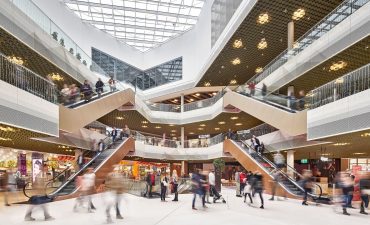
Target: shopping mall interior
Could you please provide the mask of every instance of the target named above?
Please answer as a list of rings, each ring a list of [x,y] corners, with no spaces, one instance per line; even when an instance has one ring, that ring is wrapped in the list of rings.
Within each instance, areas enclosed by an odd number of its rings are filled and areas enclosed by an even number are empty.
[[[0,221],[5,224],[41,223],[44,219],[54,224],[95,224],[112,223],[153,225],[178,224],[286,224],[365,224],[369,222],[370,167],[370,0],[57,0],[1,0],[0,5],[0,183]]]

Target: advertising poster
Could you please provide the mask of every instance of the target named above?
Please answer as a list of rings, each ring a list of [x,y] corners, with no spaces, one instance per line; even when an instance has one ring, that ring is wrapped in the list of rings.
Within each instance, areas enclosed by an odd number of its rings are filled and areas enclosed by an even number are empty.
[[[18,155],[18,170],[21,174],[22,175],[27,175],[27,167],[26,154],[21,153],[21,154]]]
[[[39,173],[42,173],[43,168],[43,164],[42,159],[32,159],[32,181],[35,182],[37,176],[41,174]]]

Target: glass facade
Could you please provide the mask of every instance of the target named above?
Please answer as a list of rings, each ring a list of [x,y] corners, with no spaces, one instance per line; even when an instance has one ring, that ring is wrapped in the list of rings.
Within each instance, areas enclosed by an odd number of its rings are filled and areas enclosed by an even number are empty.
[[[124,62],[101,51],[94,48],[92,48],[92,59],[99,67],[103,69],[106,74],[110,76],[113,76],[116,80],[123,81],[130,83],[140,89],[144,90],[165,84],[170,82],[177,81],[182,79],[182,57],[177,58],[168,62],[162,64],[144,71],[137,68]]]

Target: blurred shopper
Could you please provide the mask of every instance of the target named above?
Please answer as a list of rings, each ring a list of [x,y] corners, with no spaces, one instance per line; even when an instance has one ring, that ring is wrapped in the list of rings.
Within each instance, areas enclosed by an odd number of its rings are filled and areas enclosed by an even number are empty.
[[[178,201],[178,175],[176,170],[173,170],[172,175],[172,180],[173,192],[175,196],[173,200],[171,201]]]
[[[71,92],[71,91],[67,84],[65,84],[64,83],[63,88],[61,91],[63,104],[65,104],[65,105],[69,103]]]
[[[255,94],[255,84],[253,81],[249,83],[248,86],[249,91],[250,95],[250,96],[254,96]]]
[[[245,185],[243,193],[244,193],[244,203],[246,203],[246,198],[248,195],[250,202],[250,204],[253,204],[252,193],[252,187],[253,175],[251,171],[250,170],[247,174],[246,179],[245,177],[246,181],[246,185]]]
[[[26,213],[25,217],[25,221],[33,221],[36,219],[32,217],[32,213],[36,207],[40,207],[43,211],[45,220],[54,220],[54,218],[50,215],[46,206],[45,203],[52,201],[52,198],[46,196],[46,187],[45,183],[46,180],[44,171],[40,173],[39,173],[35,179],[32,186],[34,191],[35,195],[30,198],[30,205]]]
[[[111,195],[113,195],[114,200],[110,202],[108,202],[106,210],[107,221],[108,223],[112,223],[113,222],[111,216],[110,211],[113,206],[115,207],[116,215],[116,219],[123,219],[123,218],[120,211],[119,206],[124,189],[123,188],[123,176],[119,171],[118,165],[114,165],[113,168],[113,172],[109,173],[105,182],[105,184]]]
[[[242,196],[243,196],[243,193],[246,182],[246,173],[243,171],[241,171],[239,175],[240,188],[240,192],[239,195]]]
[[[161,179],[161,201],[165,202],[167,188],[169,184],[169,180],[167,176],[167,174],[168,173],[164,172]]]
[[[110,89],[111,92],[114,92],[116,89],[116,82],[113,77],[114,76],[111,76],[108,82]]]
[[[263,83],[262,86],[261,93],[264,100],[267,93],[267,87],[265,83]]]
[[[84,156],[83,151],[81,151],[77,158],[77,162],[76,163],[78,166],[79,171],[83,166],[84,164]]]
[[[280,152],[279,150],[277,153],[273,155],[274,164],[276,165],[276,170],[282,170],[285,166],[285,158]]]
[[[93,91],[92,93],[92,89],[88,81],[86,80],[85,80],[83,85],[81,87],[81,91],[84,97],[85,102],[89,101],[91,99]]]
[[[123,130],[123,137],[129,138],[131,133],[130,134],[130,130],[128,126],[129,125],[125,125],[124,129]]]
[[[112,132],[111,130],[112,142],[115,142],[116,138],[118,134],[118,129],[117,131],[116,127],[113,127],[113,128]]]
[[[6,206],[10,206],[9,202],[8,201],[8,190],[9,192],[8,180],[9,178],[7,170],[3,169],[5,170],[0,170],[0,191],[3,192],[4,200],[4,205]]]
[[[78,207],[79,206],[83,205],[83,203],[87,202],[87,208],[89,213],[93,212],[94,211],[91,211],[96,209],[92,202],[92,200],[91,196],[95,191],[95,181],[96,177],[93,168],[88,168],[86,173],[82,176],[81,187],[81,195],[80,197],[76,199],[76,202],[74,207],[74,211],[77,211]]]
[[[264,190],[263,181],[263,177],[261,173],[257,171],[252,177],[252,179],[251,186],[254,192],[253,191],[253,195],[256,194],[258,194],[260,198],[261,205],[260,208],[264,210],[263,188]]]
[[[308,194],[312,192],[312,184],[313,186],[312,179],[312,171],[310,170],[303,170],[302,179],[301,183],[302,187],[304,190],[304,195],[302,205],[308,205],[307,201],[308,199]]]
[[[148,170],[147,179],[146,177],[147,187],[147,196],[148,198],[152,198],[152,189],[154,185],[155,187],[155,175],[153,171],[151,169],[149,172]]]
[[[200,198],[203,199],[202,192],[202,185],[201,181],[200,170],[199,169],[195,169],[194,173],[193,173],[191,178],[193,187],[193,193],[192,208],[193,210],[197,210],[197,208],[195,208],[196,198],[196,197],[198,194]],[[205,207],[205,204],[203,204],[203,207]]]
[[[100,98],[102,93],[105,91],[103,89],[104,85],[104,84],[101,79],[102,78],[98,78],[98,80],[95,85],[96,91],[98,95],[99,99]]]
[[[348,204],[350,192],[351,192],[351,189],[353,189],[353,185],[352,180],[349,174],[344,172],[339,172],[337,176],[337,184],[340,189],[341,187],[342,193],[342,206],[343,214],[346,215],[350,215],[347,211]]]
[[[74,103],[80,100],[80,91],[78,87],[74,84],[73,83],[70,87],[70,102],[73,103]]]
[[[232,131],[230,128],[227,133],[227,139],[233,139],[233,135],[234,136]]]
[[[214,170],[210,170],[212,171],[208,174],[208,177],[210,188],[209,187],[210,191],[210,195],[214,197],[214,199],[216,198],[215,195],[216,191],[217,193],[216,188],[215,177]]]
[[[236,169],[235,175],[236,191],[236,197],[241,197],[240,192],[241,194],[240,183],[240,173],[238,169]]]
[[[261,143],[259,139],[254,135],[252,137],[254,150],[257,152],[259,152],[260,143]]]
[[[366,207],[367,209],[369,205],[370,186],[370,177],[368,173],[363,172],[361,175],[361,177],[359,182],[359,186],[361,197],[360,213],[363,214],[367,215],[369,213],[365,212]]]
[[[206,197],[207,199],[208,197],[207,202],[209,202],[209,190],[208,175],[206,171],[201,171],[200,174],[201,180],[200,178],[201,186],[201,193],[203,208],[207,208],[206,204],[205,206],[206,201]]]
[[[304,89],[303,91],[302,89],[299,93],[299,99],[298,104],[299,110],[304,110],[305,108],[305,96],[306,98],[305,93]]]

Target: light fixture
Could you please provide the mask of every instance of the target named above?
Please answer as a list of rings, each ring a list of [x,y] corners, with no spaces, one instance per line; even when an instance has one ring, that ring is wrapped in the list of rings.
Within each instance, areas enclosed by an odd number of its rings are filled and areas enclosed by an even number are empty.
[[[199,128],[197,129],[199,130],[203,130],[205,129],[201,127]]]
[[[235,79],[232,80],[228,83],[232,85],[237,84],[237,80]]]
[[[232,120],[237,120],[239,118],[236,116],[229,118]]]
[[[142,121],[143,124],[148,124],[148,121]]]
[[[190,98],[189,101],[192,102],[195,100],[192,98]]]
[[[241,39],[238,39],[234,41],[233,44],[233,48],[237,48],[236,49],[243,47],[243,43]]]
[[[0,141],[12,141],[12,139],[10,138],[6,138],[0,137]]]
[[[174,132],[178,132],[175,130],[171,130],[171,132],[176,133]]]
[[[335,80],[335,84],[340,84],[344,83],[344,80],[342,76],[341,78],[339,78]]]
[[[176,134],[170,134],[170,136],[176,136]]]
[[[210,82],[206,82],[205,81],[204,86],[207,87],[211,86],[211,83]]]
[[[258,17],[257,22],[260,24],[265,24],[269,22],[269,15],[266,13],[261,13]]]
[[[217,127],[213,128],[216,130],[220,130],[221,129]]]
[[[62,81],[65,79],[58,73],[51,73],[47,75],[50,76],[51,79],[55,81]]]
[[[243,125],[241,124],[243,123],[237,123],[234,125],[239,126]]]
[[[346,67],[347,66],[347,62],[340,60],[342,61],[335,62],[330,66],[329,71],[337,71]]]
[[[322,153],[321,156],[330,156],[332,154],[328,153]]]
[[[145,125],[142,125],[142,128],[147,128],[149,126]]]
[[[121,116],[119,116],[115,118],[118,120],[123,120],[125,118]]]
[[[193,132],[189,132],[189,135],[193,135],[195,133]]]
[[[347,142],[341,142],[343,143],[338,143],[332,144],[335,146],[345,146],[351,144]]]
[[[267,48],[268,45],[266,39],[264,38],[262,38],[259,43],[258,42],[257,48],[261,50]]]
[[[353,153],[353,155],[365,155],[367,153],[359,152],[355,152],[357,153]]]
[[[238,65],[242,62],[241,61],[238,57],[234,59],[230,62],[234,65]]]
[[[155,126],[156,129],[160,129],[162,127],[160,126]]]
[[[219,122],[217,123],[221,125],[225,124],[225,121],[221,121]]]
[[[261,73],[263,70],[263,68],[261,67],[257,67],[255,71],[257,73]]]
[[[0,126],[0,130],[6,132],[14,132],[17,130],[13,128],[8,126],[6,127]]]
[[[217,93],[218,92],[213,92],[212,94],[214,97]]]
[[[370,137],[370,133],[364,133],[360,135],[362,136],[360,137]]]
[[[174,102],[178,102],[178,99],[173,99]]]
[[[201,95],[198,93],[196,93],[195,96],[199,97]]]
[[[24,60],[20,57],[13,56],[10,56],[6,57],[9,61],[18,65],[22,65],[21,66],[24,64]]]
[[[169,124],[170,127],[173,127],[175,125],[173,124]]]
[[[297,10],[293,12],[292,19],[294,20],[298,20],[304,17],[305,15],[305,10],[301,8],[297,9]]]
[[[201,127],[205,127],[207,125],[203,124],[198,125]]]

